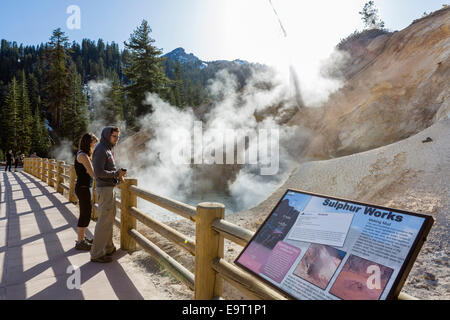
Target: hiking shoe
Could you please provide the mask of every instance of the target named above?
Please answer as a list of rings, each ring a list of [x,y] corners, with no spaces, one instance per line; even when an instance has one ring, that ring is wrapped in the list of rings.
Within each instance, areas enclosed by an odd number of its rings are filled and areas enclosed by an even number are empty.
[[[90,251],[92,245],[87,242],[88,241],[83,240],[79,242],[77,240],[76,242],[75,249],[80,250],[86,251]]]
[[[115,246],[111,252],[106,254],[108,256],[112,256],[116,251],[116,247]]]
[[[98,258],[91,258],[91,262],[106,263],[112,262],[113,260],[111,256],[103,255],[105,256],[102,256]]]
[[[86,237],[83,239],[88,243],[92,245],[93,243],[93,239],[90,239]]]

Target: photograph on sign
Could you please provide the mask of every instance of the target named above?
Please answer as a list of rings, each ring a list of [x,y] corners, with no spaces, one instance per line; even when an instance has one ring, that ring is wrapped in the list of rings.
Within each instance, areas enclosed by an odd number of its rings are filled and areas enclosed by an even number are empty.
[[[314,194],[288,189],[284,195],[235,261],[237,265],[254,274],[269,284],[279,289],[292,298],[303,300],[377,300],[392,299],[398,293],[433,222],[431,216]]]

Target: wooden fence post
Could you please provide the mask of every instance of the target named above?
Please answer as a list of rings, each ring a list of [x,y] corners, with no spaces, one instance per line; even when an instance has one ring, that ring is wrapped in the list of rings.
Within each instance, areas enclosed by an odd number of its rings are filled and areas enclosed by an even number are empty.
[[[130,192],[130,186],[133,185],[137,186],[137,179],[125,178],[121,185],[121,210],[120,231],[120,235],[121,249],[123,250],[134,251],[136,248],[136,243],[135,239],[130,236],[128,232],[131,229],[136,229],[136,218],[132,216],[129,210],[130,207],[137,207],[137,196]]]
[[[43,178],[43,164],[44,159],[42,158],[38,158],[37,165],[37,176],[36,176],[37,178],[42,180]]]
[[[55,175],[52,171],[55,169],[55,159],[51,159],[49,162],[48,169],[48,185],[51,187],[55,187],[55,184],[53,180],[51,179],[54,179]]]
[[[56,178],[57,182],[56,183],[56,189],[58,193],[63,194],[64,190],[62,186],[61,185],[62,182],[64,181],[62,176],[60,175],[64,174],[64,168],[61,166],[65,164],[65,162],[63,161],[59,161],[57,162],[56,173],[57,171]]]
[[[77,198],[75,194],[76,173],[75,170],[74,165],[71,165],[70,168],[70,172],[69,177],[70,175],[69,188],[69,201],[75,204],[77,204]]]
[[[224,253],[224,238],[217,231],[213,230],[211,226],[214,220],[218,218],[223,220],[224,216],[225,208],[223,204],[211,202],[204,202],[197,205],[196,216],[196,232],[195,263],[195,300],[209,300],[222,295],[223,280],[218,275],[211,265],[212,260],[218,257],[223,259]]]
[[[97,204],[96,184],[96,179],[94,177],[93,182],[92,200],[92,213],[91,218],[93,221],[97,221],[98,219],[98,211],[96,207],[95,208],[95,204]]]
[[[42,173],[41,180],[46,183],[47,183],[48,179],[48,171],[45,170],[48,169],[48,160],[49,159],[45,158],[42,161]]]

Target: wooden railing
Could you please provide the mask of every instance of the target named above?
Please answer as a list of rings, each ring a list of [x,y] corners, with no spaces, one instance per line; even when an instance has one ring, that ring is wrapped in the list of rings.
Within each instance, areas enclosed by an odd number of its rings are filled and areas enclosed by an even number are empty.
[[[249,297],[255,299],[275,299],[284,300],[289,299],[284,293],[267,285],[252,275],[246,272],[224,259],[224,238],[244,247],[253,236],[253,232],[224,220],[225,208],[223,204],[211,202],[203,202],[194,207],[184,203],[158,195],[146,190],[139,188],[137,179],[126,178],[119,186],[121,194],[120,200],[115,199],[116,205],[120,210],[120,221],[116,216],[114,224],[120,229],[120,246],[122,250],[134,251],[137,243],[149,253],[176,278],[193,290],[195,299],[207,300],[212,299],[220,299],[223,291],[223,281],[225,280]],[[24,171],[32,175],[53,187],[60,193],[64,195],[73,203],[77,203],[77,198],[74,193],[76,180],[74,166],[65,164],[64,161],[56,161],[52,159],[32,158],[25,158],[24,163]],[[194,223],[196,232],[195,239],[191,239],[187,236],[165,224],[149,216],[137,208],[137,198],[143,199],[181,216]],[[135,221],[139,221],[195,257],[195,268],[193,273],[137,230]],[[96,196],[94,191],[93,202],[93,212],[92,219],[96,221],[98,214],[98,207]],[[415,298],[401,292],[398,298],[404,300],[415,300]]]

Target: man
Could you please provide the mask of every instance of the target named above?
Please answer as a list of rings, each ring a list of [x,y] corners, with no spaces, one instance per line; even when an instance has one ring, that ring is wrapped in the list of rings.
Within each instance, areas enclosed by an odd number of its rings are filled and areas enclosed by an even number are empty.
[[[122,180],[126,172],[120,169],[118,171],[115,164],[113,148],[118,143],[120,131],[118,127],[112,127],[110,126],[103,129],[100,142],[96,147],[93,154],[93,161],[94,176],[96,180],[96,188],[98,203],[98,220],[95,229],[94,239],[91,250],[91,261],[104,263],[112,261],[112,254],[117,250],[112,241],[113,229],[113,224],[116,212],[114,193],[114,186]]]
[[[6,155],[6,161],[5,172],[9,169],[10,173],[11,171],[11,169],[13,161],[13,157],[12,150],[9,150],[7,154]]]

